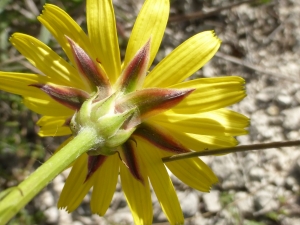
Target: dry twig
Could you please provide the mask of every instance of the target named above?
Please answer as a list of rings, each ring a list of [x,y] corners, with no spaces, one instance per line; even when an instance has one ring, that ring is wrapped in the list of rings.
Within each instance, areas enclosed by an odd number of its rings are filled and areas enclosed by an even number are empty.
[[[217,52],[215,56],[236,64],[243,66],[249,69],[253,70],[262,74],[273,76],[274,78],[278,78],[283,79],[294,82],[300,82],[300,80],[295,76],[287,76],[274,72],[267,70],[266,69],[261,67],[244,61],[235,57],[221,53],[222,52]]]
[[[169,22],[180,22],[193,19],[203,19],[210,16],[215,15],[221,12],[221,11],[230,9],[243,4],[252,3],[258,2],[260,0],[247,0],[243,1],[237,2],[229,5],[217,8],[218,9],[211,10],[207,12],[200,11],[191,13],[190,14],[175,16],[173,16],[169,18]]]

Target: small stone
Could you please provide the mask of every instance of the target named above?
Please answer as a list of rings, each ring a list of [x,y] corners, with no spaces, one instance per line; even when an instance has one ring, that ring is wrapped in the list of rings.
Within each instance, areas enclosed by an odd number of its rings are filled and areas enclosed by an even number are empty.
[[[168,221],[168,220],[164,212],[162,211],[160,211],[158,215],[157,213],[156,220],[158,222],[162,222],[163,223]]]
[[[91,218],[93,222],[92,221],[91,225],[97,224],[102,225],[111,225],[113,224],[109,221],[108,221],[106,217],[107,217],[107,212],[103,217],[96,214],[89,215]]]
[[[289,94],[285,92],[281,92],[277,97],[277,101],[280,105],[287,106],[291,105],[293,99],[292,98]]]
[[[290,176],[286,178],[285,181],[285,187],[288,189],[293,191],[294,192],[300,191],[299,190],[299,186],[296,179],[294,177]]]
[[[269,125],[278,126],[280,126],[281,128],[283,121],[283,117],[281,116],[270,116],[269,119]]]
[[[272,105],[267,108],[267,112],[270,116],[274,116],[278,115],[280,111],[278,107],[276,105]]]
[[[256,209],[259,210],[266,212],[273,211],[271,210],[275,210],[279,207],[279,203],[280,202],[276,201],[276,195],[274,190],[270,190],[273,189],[268,187],[272,185],[269,185],[263,189],[258,191],[254,197],[254,204]]]
[[[246,97],[247,100],[246,101],[242,101],[239,103],[239,107],[242,109],[245,114],[250,113],[250,114],[252,113],[256,111],[257,109],[257,107],[255,103],[255,99],[254,98]],[[247,115],[246,116],[250,115],[249,114]]]
[[[250,185],[247,186],[249,193],[256,193],[260,188],[261,190],[261,185],[262,185],[260,181],[252,181]]]
[[[279,174],[274,174],[273,178],[273,182],[277,187],[281,187],[284,186],[285,180],[285,178]]]
[[[60,174],[52,181],[53,187],[53,188],[56,192],[61,193],[62,190],[64,186],[65,180],[64,175]],[[67,173],[65,170],[63,173]],[[69,169],[66,170],[69,171]]]
[[[115,192],[113,196],[113,198],[111,204],[111,208],[114,209],[125,207],[127,206],[126,200],[124,196],[123,192]]]
[[[275,87],[266,87],[268,88],[264,88],[261,92],[256,95],[256,100],[257,100],[264,103],[272,101],[274,97],[274,95],[276,92],[276,91]]]
[[[300,107],[295,107],[295,108],[283,110],[282,113],[285,116],[283,124],[283,127],[289,130],[296,130],[300,128]]]
[[[289,140],[294,140],[299,139],[300,135],[298,131],[292,131],[288,133],[286,134],[288,135],[286,135]]]
[[[82,216],[80,215],[85,215],[81,213],[78,214],[81,214],[76,217],[78,223],[82,223],[80,224],[77,225],[93,224],[93,218],[90,216]]]
[[[178,196],[180,203],[184,216],[185,217],[190,217],[195,215],[198,210],[199,202],[198,196],[196,192],[197,191],[188,191],[184,192],[180,192],[179,191]]]
[[[73,220],[72,225],[84,225],[82,222],[78,221],[74,221]],[[87,224],[89,223],[84,223]]]
[[[272,170],[282,170],[286,167],[288,158],[286,156],[285,152],[281,150],[277,149],[275,149],[271,151],[266,151],[265,154],[265,160],[269,163],[264,166],[268,168],[269,172],[272,167]]]
[[[286,224],[295,225],[300,224],[300,218],[294,217],[286,217],[282,220],[281,224]]]
[[[269,117],[265,112],[264,110],[259,110],[255,112],[251,115],[251,121],[253,121],[255,126],[260,125],[268,125],[269,121]]]
[[[253,210],[253,197],[249,194],[245,192],[237,192],[235,195],[235,201],[237,206],[242,213],[251,213]]]
[[[288,189],[292,190],[294,186],[297,186],[297,181],[292,177],[290,176],[286,178],[285,183],[285,187]]]
[[[52,206],[54,207],[51,207],[44,211],[44,215],[46,218],[46,222],[49,223],[53,224],[57,224],[58,220],[59,212],[57,208],[58,207]]]
[[[300,104],[300,90],[298,90],[295,94],[295,98],[298,103]]]
[[[197,213],[197,215],[193,217],[189,218],[188,224],[187,222],[186,224],[191,225],[195,224],[194,225],[200,224],[202,225],[206,225],[210,224],[208,223],[207,222],[208,219],[204,218],[201,214],[202,213]]]
[[[220,211],[222,207],[220,202],[219,191],[215,190],[210,191],[212,192],[203,195],[203,198],[205,206],[207,210],[207,211],[216,213]]]
[[[37,202],[41,210],[44,210],[54,205],[55,205],[54,198],[53,194],[49,191],[46,191],[42,193],[39,198],[38,202]]]
[[[253,180],[260,181],[265,175],[265,170],[259,167],[255,167],[251,169],[249,175],[250,179]]]
[[[113,223],[111,224],[121,224],[119,225],[133,224],[133,220],[132,216],[128,207],[119,210],[107,218]]]
[[[72,224],[73,221],[72,216],[72,215],[67,212],[68,211],[62,210],[57,211],[59,212],[59,220],[58,224]]]

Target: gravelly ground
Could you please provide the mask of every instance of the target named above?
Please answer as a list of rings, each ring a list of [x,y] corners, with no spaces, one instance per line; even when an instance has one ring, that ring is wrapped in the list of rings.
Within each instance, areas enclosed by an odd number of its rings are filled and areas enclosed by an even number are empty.
[[[187,38],[200,31],[214,29],[223,42],[220,50],[213,60],[197,73],[197,76],[208,77],[220,75],[239,75],[246,79],[246,88],[248,95],[244,100],[231,108],[251,117],[251,124],[249,130],[249,135],[238,138],[241,144],[258,143],[299,139],[300,117],[300,69],[298,61],[300,57],[300,2],[296,0],[279,0],[261,4],[244,4],[224,10],[201,19],[196,19],[169,23],[157,61],[162,58]],[[298,146],[289,148],[231,154],[217,157],[203,157],[202,159],[209,164],[220,180],[210,193],[201,193],[191,189],[172,177],[178,193],[187,224],[221,225],[238,224],[252,225],[277,224],[287,225],[300,224],[300,150]],[[89,195],[85,198],[83,203],[73,214],[68,214],[63,211],[58,211],[55,206],[67,172],[65,172],[53,181],[41,195],[34,200],[34,206],[45,212],[45,224],[132,224],[132,219],[119,183],[110,208],[105,217],[91,216],[89,210]],[[172,0],[171,17],[190,13],[201,10],[207,12],[236,2],[229,0]],[[142,1],[125,1],[115,0],[115,8],[122,36],[121,45],[125,45],[131,29],[132,24]],[[159,207],[158,203],[154,200],[154,223],[166,224],[166,219]]]

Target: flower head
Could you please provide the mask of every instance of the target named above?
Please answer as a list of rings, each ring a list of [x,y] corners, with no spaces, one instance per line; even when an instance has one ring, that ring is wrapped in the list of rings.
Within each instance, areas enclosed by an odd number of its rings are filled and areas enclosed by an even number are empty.
[[[146,0],[137,19],[130,37],[123,63],[121,63],[112,0],[87,0],[87,17],[88,37],[63,9],[46,3],[43,13],[37,18],[52,34],[62,47],[68,58],[67,62],[39,40],[24,34],[16,33],[9,40],[29,61],[41,71],[44,75],[36,74],[0,72],[0,89],[23,96],[25,106],[44,116],[38,121],[41,136],[66,135],[73,134],[69,141],[87,126],[97,130],[98,138],[91,149],[76,160],[62,192],[58,205],[70,212],[77,208],[88,191],[93,187],[91,202],[91,211],[103,216],[111,202],[119,174],[124,192],[136,224],[152,224],[152,206],[150,194],[150,182],[154,190],[163,210],[171,224],[182,224],[184,220],[174,188],[167,172],[166,167],[178,178],[191,187],[201,191],[209,191],[212,184],[217,182],[216,176],[199,158],[163,163],[161,157],[193,151],[201,151],[208,149],[233,146],[237,144],[234,136],[245,134],[248,119],[242,115],[224,108],[239,101],[245,97],[244,80],[239,77],[206,78],[184,81],[210,60],[220,46],[220,41],[211,30],[197,34],[183,43],[149,72],[150,67],[155,57],[162,39],[169,13],[169,0]]]

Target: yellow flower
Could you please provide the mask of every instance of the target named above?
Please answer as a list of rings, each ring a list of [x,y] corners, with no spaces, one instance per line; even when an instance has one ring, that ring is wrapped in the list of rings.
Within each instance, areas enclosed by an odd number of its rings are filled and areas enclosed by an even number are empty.
[[[209,168],[198,158],[162,163],[161,158],[180,153],[233,146],[237,144],[234,136],[246,134],[248,120],[245,116],[224,108],[239,101],[245,97],[244,80],[239,77],[204,78],[184,81],[211,59],[220,46],[220,41],[211,30],[200,33],[185,41],[146,75],[158,51],[168,19],[169,11],[169,0],[146,0],[137,19],[130,37],[123,63],[121,63],[112,0],[87,0],[87,17],[88,37],[67,13],[54,5],[46,4],[43,13],[37,18],[52,34],[62,47],[70,62],[67,62],[39,40],[25,34],[15,33],[9,41],[36,67],[45,75],[24,73],[0,72],[0,89],[23,96],[25,105],[30,109],[44,116],[37,122],[41,128],[39,134],[45,136],[76,135],[83,123],[97,127],[105,141],[76,160],[62,192],[58,205],[70,212],[77,208],[88,191],[93,187],[91,202],[91,211],[103,216],[110,204],[120,174],[123,190],[136,224],[152,224],[152,204],[150,194],[150,183],[154,190],[163,210],[171,224],[182,224],[184,220],[177,196],[168,174],[166,167],[177,177],[192,188],[206,192],[210,190],[211,185],[217,182],[217,178]],[[86,104],[93,108],[88,119],[81,112]]]

